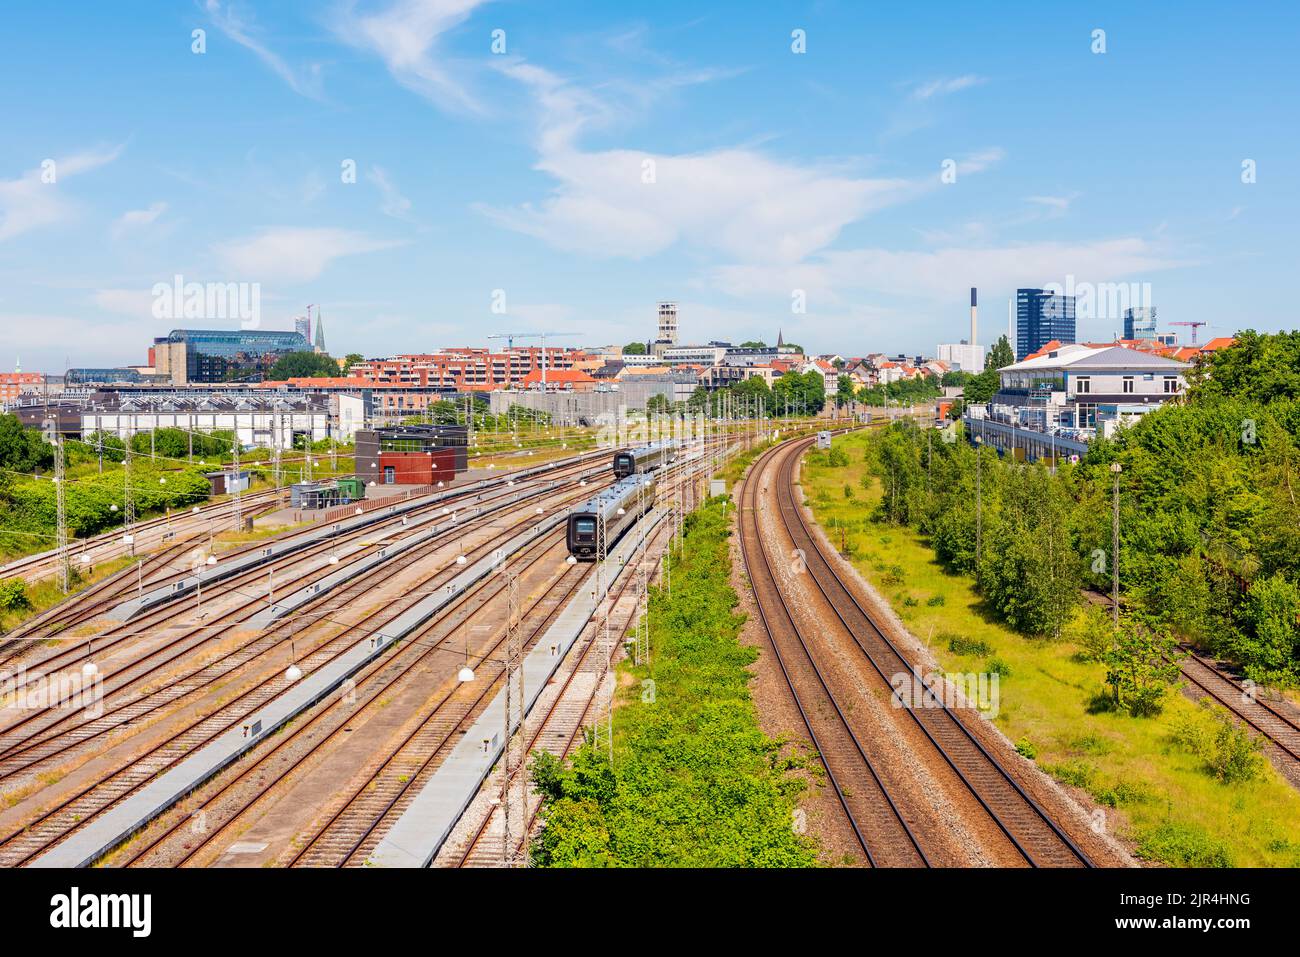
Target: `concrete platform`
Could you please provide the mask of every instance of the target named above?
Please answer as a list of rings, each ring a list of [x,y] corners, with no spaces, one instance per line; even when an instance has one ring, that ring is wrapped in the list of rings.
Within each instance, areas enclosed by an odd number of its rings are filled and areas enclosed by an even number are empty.
[[[557,513],[511,539],[501,550],[470,565],[444,588],[418,602],[375,635],[362,639],[318,670],[309,672],[290,685],[284,677],[285,691],[241,724],[204,746],[57,845],[37,857],[30,866],[48,868],[88,866],[310,706],[337,690],[345,681],[398,640],[405,637],[495,569],[503,557],[513,554],[565,522],[566,515]]]
[[[367,859],[368,866],[420,868],[429,866],[504,750],[505,688],[501,689],[454,748]],[[594,564],[579,594],[572,599],[525,658],[523,666],[526,715],[531,712],[542,691],[593,616],[598,604]],[[656,507],[618,543],[604,565],[614,579],[631,558],[644,535],[648,535],[667,514]]]

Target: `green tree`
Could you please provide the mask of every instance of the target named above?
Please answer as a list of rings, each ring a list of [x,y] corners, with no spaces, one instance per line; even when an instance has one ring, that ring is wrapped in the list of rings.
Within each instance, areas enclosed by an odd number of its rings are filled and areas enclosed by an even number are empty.
[[[990,349],[986,357],[985,370],[994,370],[1002,368],[1015,362],[1014,351],[1006,335],[1004,333]]]
[[[627,355],[643,355],[647,354],[647,349],[645,343],[633,341],[625,345],[622,349],[622,354]]]
[[[855,390],[852,378],[849,375],[838,375],[837,385],[836,404],[841,407],[850,404],[855,398]]]
[[[46,469],[53,466],[53,447],[45,442],[38,431],[25,428],[16,415],[0,413],[0,468],[18,472],[33,472],[39,469]]]
[[[334,377],[339,375],[338,363],[328,355],[309,351],[289,352],[279,358],[267,373],[270,380],[284,380],[292,378],[315,378]]]
[[[364,361],[364,356],[359,353],[348,353],[345,357],[344,363],[342,371],[344,375],[348,374],[354,365]]]
[[[1101,657],[1106,667],[1106,681],[1111,690],[1111,702],[1116,709],[1137,717],[1157,715],[1163,710],[1163,697],[1180,673],[1178,660],[1181,656],[1176,641],[1165,624],[1143,615],[1126,615],[1121,618],[1114,645]]]

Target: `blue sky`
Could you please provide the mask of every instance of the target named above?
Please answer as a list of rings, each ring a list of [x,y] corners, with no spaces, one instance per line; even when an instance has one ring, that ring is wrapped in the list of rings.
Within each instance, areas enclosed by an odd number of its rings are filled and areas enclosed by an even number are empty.
[[[1162,322],[1204,320],[1203,338],[1245,328],[1294,327],[1297,126],[1296,11],[1290,4],[1250,9],[1200,4],[1065,4],[658,3],[649,8],[617,3],[448,0],[294,3],[77,3],[56,20],[42,4],[8,8],[0,48],[7,118],[0,130],[0,368],[47,369],[143,362],[149,339],[174,327],[237,324],[156,319],[151,289],[180,273],[187,281],[259,283],[262,328],[287,328],[307,303],[321,303],[331,352],[376,355],[482,343],[491,331],[565,331],[574,345],[620,342],[651,336],[657,299],[678,299],[684,340],[775,338],[777,329],[816,352],[925,351],[966,335],[968,286],[981,287],[981,342],[1006,328],[1006,300],[1018,285],[1148,283]],[[1117,315],[1081,319],[1081,337],[1108,339],[1121,325]],[[206,53],[192,53],[192,30],[205,30]],[[793,30],[806,31],[806,53],[792,51]],[[1242,182],[1243,161],[1255,161],[1256,182]],[[1095,29],[1105,30],[1105,53],[1093,53]],[[345,161],[356,163],[356,183],[342,182]],[[41,181],[44,161],[54,160],[55,182]],[[505,53],[492,52],[495,30],[504,31]]]

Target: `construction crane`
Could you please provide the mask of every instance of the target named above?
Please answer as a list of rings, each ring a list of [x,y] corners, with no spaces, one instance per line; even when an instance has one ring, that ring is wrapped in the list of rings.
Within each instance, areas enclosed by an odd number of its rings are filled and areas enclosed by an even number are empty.
[[[540,340],[541,358],[542,390],[545,394],[547,381],[546,342],[547,338],[564,337],[578,335],[575,333],[557,332],[528,333],[524,332],[506,332],[488,335],[487,339],[506,339],[508,353],[512,352],[514,339],[518,338],[523,339],[536,338]],[[513,384],[510,380],[512,365],[507,363],[507,385]]]
[[[1197,345],[1197,328],[1209,324],[1205,321],[1177,321],[1168,324],[1172,326],[1189,326],[1192,328],[1191,337],[1191,345]]]

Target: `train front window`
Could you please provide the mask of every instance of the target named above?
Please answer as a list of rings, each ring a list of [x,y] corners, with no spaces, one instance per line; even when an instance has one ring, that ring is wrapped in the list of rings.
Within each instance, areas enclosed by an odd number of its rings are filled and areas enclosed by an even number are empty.
[[[595,531],[595,523],[594,519],[586,518],[580,518],[575,521],[575,528],[576,534],[588,536],[593,535]]]

